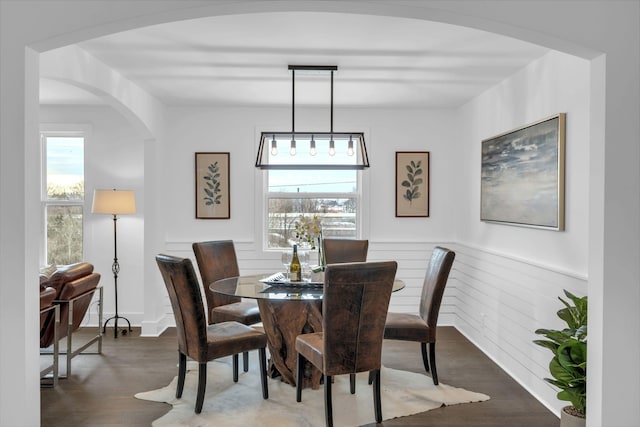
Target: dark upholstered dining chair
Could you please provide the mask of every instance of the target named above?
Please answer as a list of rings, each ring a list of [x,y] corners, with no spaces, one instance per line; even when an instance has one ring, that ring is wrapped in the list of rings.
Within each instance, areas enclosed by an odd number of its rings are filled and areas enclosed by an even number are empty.
[[[366,262],[368,253],[368,240],[340,239],[323,239],[323,247],[325,255],[325,261],[327,264],[356,262]],[[355,392],[355,374],[352,374],[350,379],[353,392]]]
[[[323,239],[323,246],[325,258],[327,264],[354,262],[364,262],[367,260],[368,246],[368,240],[336,239],[327,239]]]
[[[428,266],[423,285],[419,309],[419,315],[404,313],[388,313],[385,326],[384,339],[412,341],[421,343],[423,362],[426,372],[431,371],[433,383],[438,386],[435,351],[437,322],[442,298],[455,257],[455,252],[441,247],[434,247]],[[427,357],[427,344],[430,348]]]
[[[268,391],[266,367],[266,337],[263,333],[243,324],[231,321],[207,325],[204,306],[197,277],[190,259],[176,257],[165,255],[157,255],[156,259],[169,295],[175,319],[178,339],[179,361],[178,381],[175,398],[181,398],[185,381],[187,356],[196,361],[199,367],[198,387],[195,408],[196,414],[201,412],[205,394],[207,375],[207,362],[218,358],[233,355],[234,370],[237,374],[238,353],[258,349],[259,355],[263,398],[268,399]],[[234,374],[234,383],[239,379]]]
[[[234,244],[231,240],[217,241],[196,242],[191,245],[193,249],[201,277],[208,308],[208,323],[211,324],[228,321],[235,321],[247,325],[251,325],[262,321],[256,301],[242,301],[241,298],[228,296],[215,293],[209,289],[209,285],[215,281],[231,277],[240,276]],[[248,372],[248,353],[243,354],[243,370]],[[237,371],[233,374],[237,376]]]
[[[333,375],[350,374],[351,379],[355,373],[369,371],[373,379],[374,407],[376,420],[379,424],[382,420],[380,389],[380,377],[382,346],[385,320],[397,268],[396,261],[384,262],[329,264],[325,272],[322,308],[323,314],[323,331],[299,335],[296,339],[297,362],[296,401],[301,402],[301,386],[305,359],[322,371],[324,380],[325,416],[327,426],[333,426],[331,387]],[[355,392],[354,384],[351,380],[351,394]]]

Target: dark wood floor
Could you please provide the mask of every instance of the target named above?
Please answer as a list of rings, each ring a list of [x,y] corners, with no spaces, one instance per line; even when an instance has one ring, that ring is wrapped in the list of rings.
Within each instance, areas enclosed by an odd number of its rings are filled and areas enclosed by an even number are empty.
[[[110,329],[104,339],[102,355],[80,355],[73,359],[73,376],[60,380],[58,388],[41,388],[41,426],[90,427],[126,427],[147,426],[171,409],[168,404],[139,400],[132,397],[135,393],[159,388],[168,384],[177,373],[176,330],[170,329],[158,338],[142,338],[137,329],[132,334],[114,339]],[[444,327],[439,329],[437,351],[439,380],[444,383],[489,395],[491,399],[487,402],[457,405],[384,422],[384,426],[428,426],[432,427],[483,426],[554,427],[559,425],[559,419],[531,396],[454,328]],[[387,367],[422,372],[422,363],[418,344],[391,341],[385,341],[383,362]],[[60,362],[64,368],[64,357]]]

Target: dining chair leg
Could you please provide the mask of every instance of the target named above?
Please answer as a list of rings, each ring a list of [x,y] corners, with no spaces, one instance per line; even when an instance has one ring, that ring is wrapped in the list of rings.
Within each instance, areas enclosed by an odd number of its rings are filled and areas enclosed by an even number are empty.
[[[381,424],[382,420],[381,397],[380,371],[379,369],[371,372],[374,372],[373,390],[374,396],[374,407],[376,422]]]
[[[368,384],[371,385],[372,385],[374,376],[374,372],[373,371],[369,371]]]
[[[195,409],[195,413],[201,413],[203,405],[206,386],[207,378],[207,363],[206,362],[202,363],[199,363],[199,367],[198,384],[196,402]]]
[[[268,394],[267,373],[266,358],[266,351],[264,347],[259,349],[259,355],[260,369],[262,389],[263,399],[268,399],[269,395]]]
[[[426,342],[422,342],[421,345],[422,356],[423,360],[423,364],[427,373],[429,373],[430,369],[429,368],[429,362],[427,354],[427,344]]]
[[[332,377],[325,374],[324,377],[324,393],[325,407],[325,411],[326,427],[333,427],[332,406],[332,394],[331,387]]]
[[[303,356],[299,353],[297,353],[297,366],[296,371],[297,369],[296,388],[296,400],[297,402],[301,402],[302,385],[303,375],[303,366],[304,360]]]
[[[243,370],[244,372],[248,372],[249,368],[249,354],[248,352],[244,352],[243,355]]]
[[[430,364],[432,375],[432,377],[434,385],[438,385],[438,379],[436,367],[435,346],[435,342],[433,342],[429,344],[429,356]]]
[[[236,354],[233,354],[232,359],[233,380],[233,382],[238,382],[238,368],[239,360],[239,356],[236,352]]]
[[[352,373],[350,375],[350,392],[351,394],[355,394],[356,388],[356,374]]]
[[[186,357],[183,353],[179,352],[179,361],[178,380],[176,392],[176,398],[181,398],[183,392],[185,380],[186,372],[186,361],[187,363]]]

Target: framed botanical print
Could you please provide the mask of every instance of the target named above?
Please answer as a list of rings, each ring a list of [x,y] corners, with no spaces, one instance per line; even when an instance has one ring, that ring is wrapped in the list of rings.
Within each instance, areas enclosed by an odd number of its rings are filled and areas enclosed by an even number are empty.
[[[195,152],[195,181],[196,219],[230,219],[230,152]]]
[[[481,179],[481,221],[548,229],[556,231],[564,230],[565,112],[484,140],[482,142]]]
[[[396,209],[395,217],[429,217],[429,163],[430,153],[426,151],[412,151],[410,152],[396,152],[396,199],[395,203]]]

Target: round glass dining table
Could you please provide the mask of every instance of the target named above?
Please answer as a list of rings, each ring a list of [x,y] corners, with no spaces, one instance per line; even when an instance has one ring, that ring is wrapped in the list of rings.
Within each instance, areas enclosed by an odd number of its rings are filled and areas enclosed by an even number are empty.
[[[269,283],[265,281],[269,274],[252,275],[227,278],[211,283],[209,287],[211,291],[225,295],[245,298],[256,299],[258,304],[271,358],[270,362],[269,373],[272,378],[279,377],[285,382],[295,386],[297,367],[295,344],[296,337],[301,334],[322,331],[322,302],[323,290],[321,281],[297,284],[293,285],[281,283]],[[319,388],[322,376],[320,371],[311,364],[306,362],[303,375],[303,387]],[[403,289],[405,285],[403,281],[396,279],[393,285],[393,292]]]
[[[223,295],[254,299],[298,301],[321,300],[323,295],[322,282],[303,282],[297,285],[291,285],[284,282],[271,284],[266,281],[270,274],[259,274],[255,275],[242,276],[223,279],[210,284],[210,290]],[[396,279],[393,285],[392,291],[395,292],[404,288],[405,284],[402,280]]]

